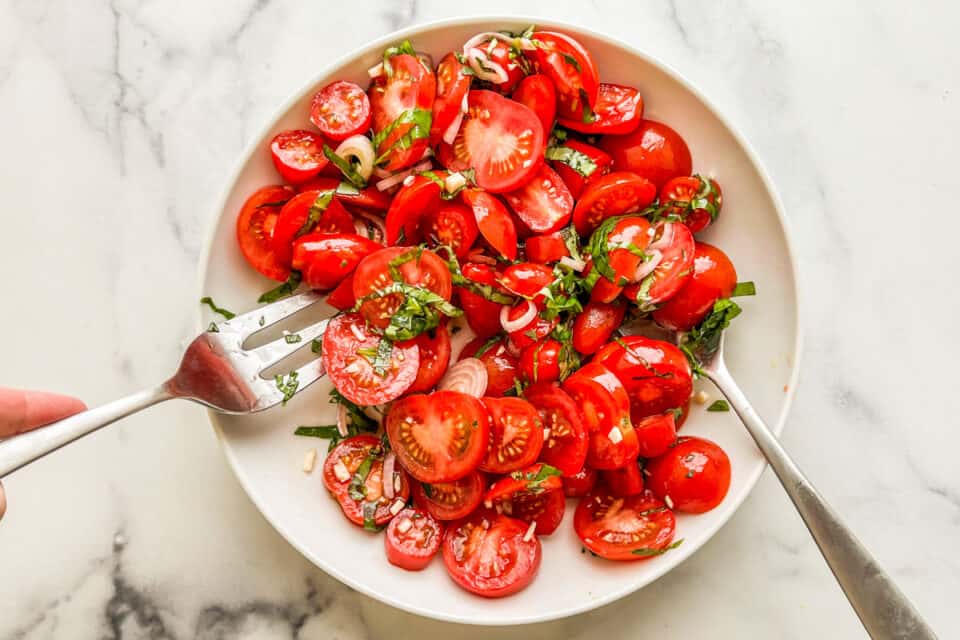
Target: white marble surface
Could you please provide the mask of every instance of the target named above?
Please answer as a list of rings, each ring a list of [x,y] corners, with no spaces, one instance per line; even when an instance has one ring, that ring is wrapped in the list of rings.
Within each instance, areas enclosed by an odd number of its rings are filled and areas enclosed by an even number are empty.
[[[958,175],[951,165],[960,142],[960,67],[956,63],[960,8],[943,0],[910,9],[894,0],[866,4],[823,0],[784,4],[749,0],[642,2],[545,0],[524,3],[523,10],[600,29],[655,54],[697,83],[744,132],[767,163],[785,201],[800,258],[807,340],[800,386],[784,442],[944,637],[955,637],[955,600],[960,588],[960,475],[955,452],[960,444],[951,403],[960,345],[950,325],[960,314],[955,288]],[[276,0],[212,1],[1,0],[0,13],[0,190],[3,194],[0,271],[4,275],[0,383],[73,392],[94,405],[151,383],[173,367],[197,317],[195,275],[211,204],[237,154],[281,99],[332,57],[392,29],[457,13],[452,2],[433,0],[351,2]],[[11,506],[0,528],[0,638],[305,638],[618,638],[663,637],[762,638],[865,637],[792,508],[769,472],[733,520],[690,561],[641,592],[588,615],[525,628],[458,629],[397,611],[348,590],[304,560],[263,520],[233,479],[201,409],[170,403],[114,426],[30,467],[6,482]],[[481,9],[489,13],[518,11],[515,0],[488,0]]]

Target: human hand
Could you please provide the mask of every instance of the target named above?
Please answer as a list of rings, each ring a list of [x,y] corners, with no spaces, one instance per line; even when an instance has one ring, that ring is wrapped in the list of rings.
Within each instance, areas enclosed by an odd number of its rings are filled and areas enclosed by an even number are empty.
[[[80,400],[71,397],[46,392],[22,390],[0,387],[0,438],[9,437],[56,421],[87,409],[86,405]],[[2,485],[0,483],[0,519],[2,519],[6,508],[6,500]]]

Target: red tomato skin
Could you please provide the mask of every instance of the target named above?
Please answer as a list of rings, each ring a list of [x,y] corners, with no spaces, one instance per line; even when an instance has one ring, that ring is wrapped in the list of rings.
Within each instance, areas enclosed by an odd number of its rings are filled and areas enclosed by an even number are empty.
[[[571,396],[581,409],[587,425],[590,439],[586,464],[596,469],[612,469],[621,467],[631,460],[635,460],[638,454],[638,443],[629,417],[629,399],[621,382],[609,369],[596,362],[590,362],[564,381],[563,388]],[[620,433],[619,441],[614,441],[610,435],[615,426]]]
[[[648,559],[656,555],[655,551],[665,551],[673,540],[676,527],[675,515],[649,491],[623,498],[612,495],[608,488],[600,484],[580,501],[574,515],[574,529],[586,548],[598,556],[611,560],[632,561]],[[647,551],[642,554],[635,554],[636,550]]]
[[[675,442],[677,437],[677,423],[673,412],[669,411],[663,414],[648,416],[639,420],[634,420],[634,428],[637,434],[639,445],[640,456],[644,458],[651,458],[664,455]]]
[[[383,132],[406,110],[413,108],[431,111],[436,94],[436,82],[433,72],[414,56],[406,53],[390,57],[390,63],[393,69],[392,77],[384,74],[374,80],[370,90],[373,129],[377,132]],[[413,122],[397,126],[381,143],[376,150],[378,156],[389,152],[385,169],[389,171],[395,171],[411,166],[419,160],[429,145],[429,136],[417,139],[408,147],[402,150],[393,145],[414,127]]]
[[[326,303],[331,306],[341,311],[345,311],[351,309],[355,304],[356,300],[353,294],[353,273],[343,280],[326,298]]]
[[[539,69],[553,80],[557,91],[557,111],[559,117],[582,120],[585,114],[584,97],[591,107],[597,103],[599,88],[599,75],[591,55],[577,40],[565,34],[548,31],[536,31],[532,37],[545,45],[534,50],[532,55]],[[577,61],[576,66],[570,63],[571,57]]]
[[[461,193],[461,198],[472,209],[480,234],[498,253],[511,262],[515,260],[517,255],[517,233],[516,226],[507,209],[495,196],[480,189],[465,189]]]
[[[503,194],[511,208],[524,225],[534,233],[549,233],[559,230],[568,224],[574,207],[574,200],[562,178],[545,163],[540,165],[538,170],[521,188]]]
[[[488,374],[488,384],[486,392],[487,396],[497,397],[502,396],[505,391],[513,388],[518,375],[519,362],[517,358],[506,351],[502,341],[495,344],[478,356],[473,355],[486,343],[485,339],[477,338],[466,345],[459,356],[461,360],[468,357],[476,357],[486,366]]]
[[[370,102],[364,90],[354,83],[341,80],[328,84],[317,93],[312,100],[310,120],[328,139],[339,142],[357,134],[365,134],[370,128],[372,120]]]
[[[391,197],[371,186],[364,189],[359,189],[357,193],[337,193],[336,198],[344,204],[376,212],[386,211],[391,203]],[[319,191],[336,190],[342,181],[339,176],[339,169],[337,169],[337,176],[331,177],[320,176],[298,185],[297,189],[301,192],[311,190]]]
[[[727,255],[720,248],[701,242],[696,244],[693,262],[693,274],[680,289],[659,308],[653,312],[652,317],[660,325],[670,330],[688,331],[701,322],[712,309],[716,301],[722,298],[727,298],[732,294],[737,282],[736,270]]]
[[[559,361],[560,351],[562,347],[561,343],[551,338],[526,347],[521,353],[519,364],[522,378],[530,383],[543,382],[553,382],[559,380],[561,374]]]
[[[387,212],[385,220],[387,245],[414,245],[423,238],[422,222],[441,205],[441,187],[427,176],[417,175],[409,185],[403,185],[396,194]]]
[[[642,311],[650,311],[676,294],[692,276],[694,263],[695,241],[688,228],[680,223],[660,223],[660,225],[672,225],[673,240],[667,248],[662,250],[663,258],[655,270],[639,283],[629,285],[623,290],[624,297],[638,305]],[[644,291],[644,283],[649,279],[653,283]]]
[[[584,466],[580,471],[571,476],[565,476],[563,479],[563,490],[566,497],[571,498],[580,498],[592,491],[598,480],[598,472],[589,466]]]
[[[315,177],[329,162],[323,152],[323,140],[318,134],[305,130],[290,130],[281,132],[274,137],[270,144],[271,158],[275,167],[281,178],[292,184],[300,183]]]
[[[578,407],[571,397],[556,383],[537,383],[528,387],[523,395],[537,410],[545,429],[544,436],[544,443],[540,456],[541,461],[558,469],[567,477],[571,477],[583,470],[589,444],[589,437]],[[549,435],[545,432],[549,428]]]
[[[293,267],[302,273],[304,283],[311,288],[324,291],[333,289],[349,276],[365,257],[381,249],[381,245],[357,234],[333,234],[311,233],[297,239],[294,244],[292,262]]]
[[[505,269],[499,280],[502,287],[511,293],[524,298],[533,299],[534,303],[542,302],[545,295],[539,292],[554,281],[553,269],[541,264],[526,262],[511,265]]]
[[[430,483],[431,496],[427,495],[425,486],[419,482],[414,482],[412,490],[415,505],[431,514],[436,519],[442,521],[456,520],[465,517],[471,513],[480,505],[486,486],[486,476],[481,472],[475,471],[470,474],[453,482],[445,483]]]
[[[464,287],[457,287],[456,291],[459,299],[459,305],[463,310],[470,328],[477,334],[478,338],[488,338],[499,333],[502,329],[499,317],[501,306]],[[499,288],[496,272],[487,265],[471,263],[462,264],[461,271],[464,276],[474,282]]]
[[[421,250],[416,257],[401,264],[398,268],[403,281],[410,285],[428,289],[446,300],[452,296],[452,280],[448,266],[437,254],[429,250]],[[389,271],[389,262],[417,249],[406,247],[382,248],[362,260],[356,267],[354,282],[354,295],[358,300],[393,283],[393,278]],[[389,325],[393,316],[403,301],[403,293],[393,293],[384,296],[368,299],[361,303],[359,311],[372,326],[383,329]]]
[[[478,230],[472,210],[462,204],[453,202],[444,202],[428,216],[427,223],[427,237],[433,247],[447,246],[452,248],[457,258],[461,259],[467,256],[478,236]]]
[[[522,328],[508,334],[508,338],[505,344],[508,349],[512,347],[513,352],[519,352],[532,345],[539,340],[546,338],[559,322],[558,318],[548,321],[538,314],[535,318]],[[517,319],[523,312],[525,305],[521,303],[512,307],[508,314],[508,318],[512,320]]]
[[[575,199],[579,199],[586,185],[590,182],[610,172],[613,161],[610,155],[598,148],[578,140],[568,139],[562,143],[562,146],[568,147],[586,155],[598,166],[589,177],[585,177],[565,163],[558,161],[551,161],[551,165],[567,186],[571,194]]]
[[[513,93],[512,99],[530,108],[537,116],[543,126],[545,139],[550,135],[556,115],[557,94],[552,80],[546,74],[533,74],[523,78],[519,83]]]
[[[440,524],[429,514],[418,509],[407,508],[397,514],[390,522],[384,536],[385,553],[388,561],[397,567],[410,571],[419,571],[427,567],[439,550],[442,540],[443,530]],[[401,533],[399,527],[406,518],[413,524],[407,532]],[[411,534],[416,530],[420,534],[415,538]]]
[[[676,429],[678,432],[687,420],[690,414],[690,406],[691,402],[689,398],[684,404],[679,407],[681,413],[676,419]]]
[[[591,181],[584,190],[573,211],[573,221],[579,235],[587,237],[604,219],[636,211],[640,211],[649,205],[656,199],[657,187],[649,180],[635,173],[627,171],[615,171]]]
[[[576,316],[572,330],[572,343],[575,350],[584,355],[591,355],[599,350],[610,338],[615,330],[622,324],[626,311],[626,306],[622,303],[617,302],[608,304],[590,301],[585,305],[582,312]]]
[[[461,111],[462,102],[470,87],[472,77],[463,73],[465,66],[457,60],[452,51],[442,59],[438,66],[436,74],[436,97],[434,101],[430,137],[430,144],[433,148],[439,144],[447,130]]]
[[[282,205],[294,196],[294,191],[290,187],[278,185],[264,187],[251,194],[242,207],[237,219],[236,228],[237,241],[242,254],[250,266],[268,278],[282,282],[290,276],[290,270],[275,255],[272,248],[272,236]]]
[[[281,210],[275,226],[272,238],[272,248],[278,260],[289,266],[292,258],[294,240],[299,236],[310,232],[355,234],[355,228],[352,217],[334,197],[329,203],[314,226],[302,234],[301,233],[308,219],[310,211],[317,199],[324,192],[318,191],[302,191],[287,202]]]
[[[514,498],[510,503],[508,515],[527,523],[536,522],[535,533],[539,536],[544,536],[552,534],[562,521],[566,505],[566,500],[560,486],[558,488],[535,494],[528,492],[523,493]]]
[[[720,504],[728,492],[731,474],[730,460],[724,450],[710,440],[693,437],[680,437],[674,446],[661,456],[650,460],[647,465],[649,486],[653,493],[663,500],[675,510],[688,513],[703,513],[711,510]]]
[[[626,497],[641,494],[644,490],[644,484],[643,475],[637,461],[633,461],[618,469],[604,470],[600,472],[601,478],[613,495],[617,497]]]
[[[692,233],[696,233],[710,226],[719,214],[722,207],[722,191],[719,184],[712,178],[705,179],[698,175],[672,178],[661,187],[659,198],[661,205],[674,201],[678,205],[668,209],[668,213],[680,216],[684,223]],[[701,207],[695,208],[690,204],[692,200],[705,197],[702,192],[706,192],[707,207]]]
[[[532,236],[525,241],[525,252],[526,258],[532,262],[543,264],[555,263],[565,256],[569,256],[569,252],[563,238],[559,231],[548,234]]]
[[[596,104],[594,106],[595,119],[591,123],[586,123],[582,120],[561,118],[560,123],[564,127],[587,134],[606,135],[622,135],[631,133],[639,127],[643,112],[644,105],[640,92],[633,88],[620,85],[601,83]]]
[[[656,121],[644,119],[633,133],[623,136],[607,136],[602,139],[600,145],[613,159],[615,171],[631,171],[653,182],[658,189],[673,177],[690,175],[692,171],[692,161],[690,152],[686,143],[678,133],[667,125]]]
[[[502,474],[521,469],[532,464],[537,460],[543,445],[543,426],[537,411],[530,403],[523,399],[512,397],[483,397],[482,401],[490,416],[489,444],[486,458],[480,465],[480,471]]]
[[[364,526],[363,507],[349,495],[349,481],[341,482],[336,476],[334,467],[341,459],[352,477],[362,459],[373,449],[381,446],[380,439],[372,434],[363,434],[344,439],[328,454],[323,466],[323,481],[326,488],[338,502],[344,516],[351,522],[359,526]],[[368,501],[377,503],[373,519],[376,525],[383,526],[394,517],[389,508],[394,500],[388,500],[381,494],[383,479],[383,462],[382,456],[374,461],[365,483]],[[394,497],[406,501],[410,493],[410,483],[404,469],[396,469],[395,474],[400,479],[400,488]]]
[[[424,333],[413,340],[420,350],[420,365],[416,379],[406,393],[413,393],[427,391],[433,388],[443,376],[448,367],[451,350],[451,345],[449,333],[445,325],[443,323],[430,332]]]

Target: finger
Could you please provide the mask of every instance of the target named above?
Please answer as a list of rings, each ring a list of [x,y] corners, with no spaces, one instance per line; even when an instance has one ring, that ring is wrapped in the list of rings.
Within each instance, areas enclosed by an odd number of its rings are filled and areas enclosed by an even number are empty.
[[[6,507],[6,500],[5,495],[2,484],[0,484],[0,520],[2,520]]]
[[[0,437],[6,437],[50,423],[87,409],[86,405],[76,398],[47,392],[13,389],[0,387]]]

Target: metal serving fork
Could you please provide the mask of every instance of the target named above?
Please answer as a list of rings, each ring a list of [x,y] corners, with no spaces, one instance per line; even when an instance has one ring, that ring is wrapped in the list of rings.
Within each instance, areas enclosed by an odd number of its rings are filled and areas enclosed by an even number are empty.
[[[316,359],[287,374],[282,384],[261,374],[322,336],[329,321],[323,320],[298,331],[296,342],[285,336],[256,348],[244,349],[243,345],[249,337],[314,304],[322,297],[312,292],[288,298],[216,324],[216,331],[208,331],[195,338],[186,350],[176,374],[165,383],[59,421],[39,429],[3,440],[0,444],[0,478],[77,439],[129,415],[161,402],[176,398],[189,399],[221,412],[232,414],[242,414],[262,411],[285,401],[324,375],[320,360]]]

